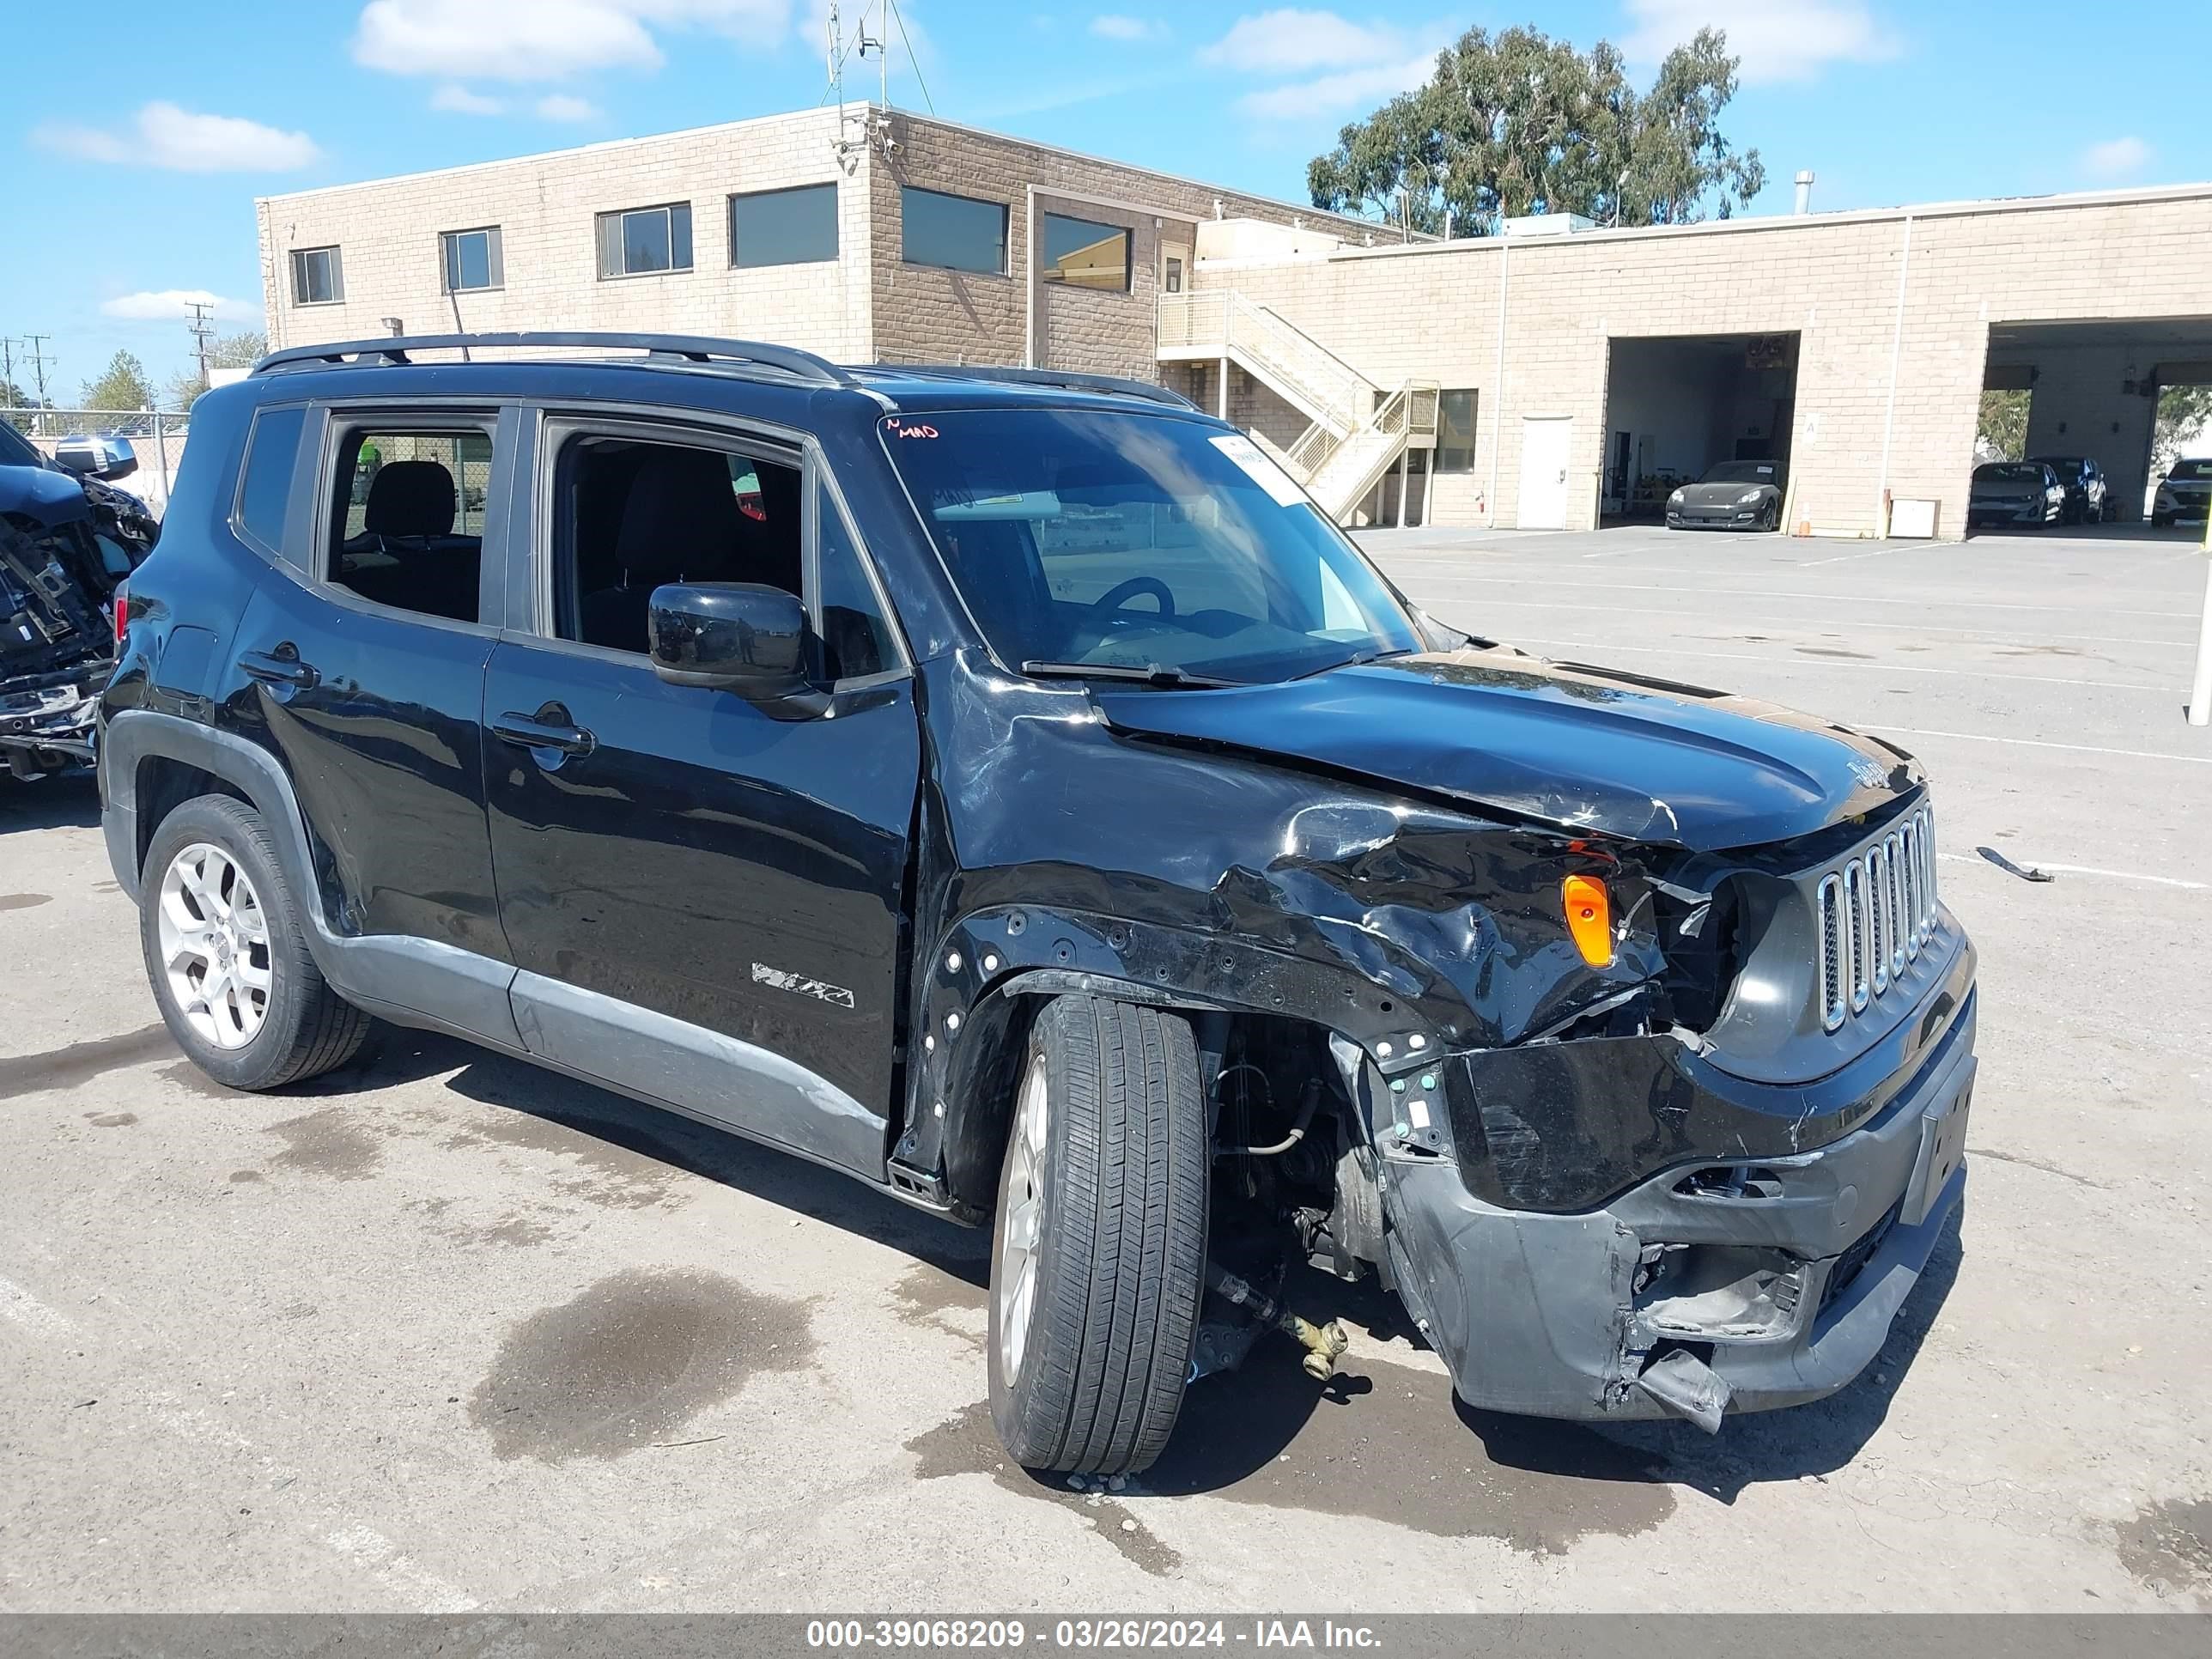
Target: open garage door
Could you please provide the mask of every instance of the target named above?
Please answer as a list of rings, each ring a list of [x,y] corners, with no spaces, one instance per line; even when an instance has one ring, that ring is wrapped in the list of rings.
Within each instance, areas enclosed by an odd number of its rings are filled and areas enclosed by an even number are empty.
[[[1991,324],[1977,465],[2001,462],[2049,462],[2069,491],[2063,514],[2094,537],[2191,538],[2198,535],[2212,487],[2212,317],[2112,319],[2087,323],[2002,322]],[[2102,480],[2101,500],[2082,484],[2085,474]],[[1990,522],[1984,527],[2009,532],[2035,526]],[[2176,473],[2170,487],[2160,489],[2169,470]]]
[[[1606,524],[1663,522],[1669,495],[1728,463],[1771,464],[1772,478],[1785,493],[1796,407],[1799,337],[1796,333],[1617,337],[1610,343],[1604,460],[1601,477],[1601,521]]]

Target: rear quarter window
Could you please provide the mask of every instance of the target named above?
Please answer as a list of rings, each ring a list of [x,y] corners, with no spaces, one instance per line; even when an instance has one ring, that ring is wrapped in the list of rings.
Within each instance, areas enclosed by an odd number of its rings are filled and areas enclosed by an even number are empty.
[[[264,410],[256,416],[249,438],[240,484],[234,524],[246,538],[270,556],[282,556],[291,485],[305,421],[304,407]]]

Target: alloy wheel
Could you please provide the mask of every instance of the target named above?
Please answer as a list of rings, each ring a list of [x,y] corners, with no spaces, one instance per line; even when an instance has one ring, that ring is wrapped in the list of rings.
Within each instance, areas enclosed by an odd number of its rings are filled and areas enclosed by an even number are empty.
[[[999,1268],[996,1288],[1002,1370],[1009,1383],[1019,1375],[1036,1299],[1042,1235],[1044,1170],[1049,1110],[1046,1060],[1040,1053],[1033,1058],[1018,1100],[999,1211]]]
[[[274,981],[267,919],[256,890],[233,856],[213,843],[196,842],[179,852],[162,877],[158,895],[158,934],[162,969],[176,1008],[194,1033],[220,1049],[245,1048],[259,1033],[266,1017]]]

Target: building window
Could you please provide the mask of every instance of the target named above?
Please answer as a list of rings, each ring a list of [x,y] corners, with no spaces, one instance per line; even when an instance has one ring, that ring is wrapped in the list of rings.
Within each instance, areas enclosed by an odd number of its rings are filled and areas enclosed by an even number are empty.
[[[908,264],[990,274],[1006,273],[1008,213],[1006,204],[908,186],[902,189],[902,259]]]
[[[502,237],[499,227],[490,227],[441,234],[443,286],[450,293],[503,287]]]
[[[339,303],[343,296],[340,250],[333,246],[293,250],[291,256],[295,305]]]
[[[596,219],[599,274],[603,278],[690,270],[693,264],[690,205],[687,202],[599,214]]]
[[[1440,395],[1434,471],[1439,473],[1468,473],[1474,470],[1477,392],[1472,389],[1443,391]]]
[[[731,264],[733,267],[751,268],[835,260],[838,256],[837,187],[833,182],[800,187],[733,195],[729,198]]]
[[[1126,292],[1130,287],[1131,232],[1126,228],[1048,213],[1042,215],[1042,277],[1045,282]]]

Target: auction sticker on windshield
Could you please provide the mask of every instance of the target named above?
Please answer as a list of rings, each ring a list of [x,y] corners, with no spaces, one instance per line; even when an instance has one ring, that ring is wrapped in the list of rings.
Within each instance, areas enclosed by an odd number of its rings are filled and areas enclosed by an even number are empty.
[[[1298,506],[1307,499],[1300,486],[1247,436],[1237,433],[1213,436],[1209,441],[1262,488],[1278,505]]]

